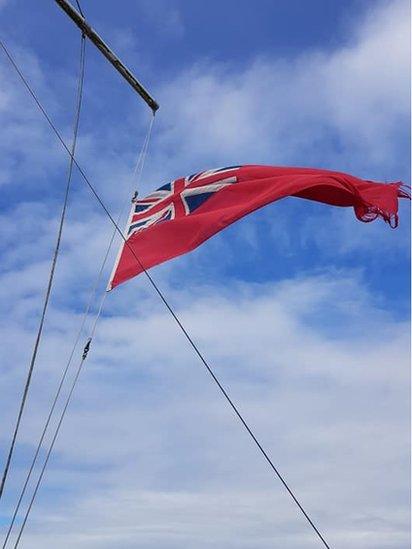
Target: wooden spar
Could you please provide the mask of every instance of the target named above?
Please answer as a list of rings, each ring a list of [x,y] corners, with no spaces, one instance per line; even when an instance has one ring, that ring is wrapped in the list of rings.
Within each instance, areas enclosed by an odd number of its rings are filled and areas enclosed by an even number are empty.
[[[92,28],[86,21],[84,17],[66,0],[55,0],[56,2],[62,9],[99,50],[148,105],[154,113],[159,109],[159,105],[154,99],[130,71]]]

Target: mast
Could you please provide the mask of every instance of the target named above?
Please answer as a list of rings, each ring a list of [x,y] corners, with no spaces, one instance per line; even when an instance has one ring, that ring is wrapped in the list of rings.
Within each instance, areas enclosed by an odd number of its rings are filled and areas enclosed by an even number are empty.
[[[153,114],[159,109],[159,105],[150,94],[118,57],[103,40],[97,33],[87,22],[83,16],[66,0],[54,0],[60,7],[72,20],[79,28],[84,35],[88,37],[91,41],[129,84],[140,96],[152,110]]]

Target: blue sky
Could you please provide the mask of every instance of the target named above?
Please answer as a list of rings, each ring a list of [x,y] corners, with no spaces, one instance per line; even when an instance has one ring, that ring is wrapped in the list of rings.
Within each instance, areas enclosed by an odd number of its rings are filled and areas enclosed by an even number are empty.
[[[151,270],[234,399],[332,546],[403,549],[409,546],[409,262],[410,204],[401,203],[399,228],[393,231],[381,221],[362,225],[352,212],[290,198],[265,208],[231,226],[192,253]],[[243,163],[313,166],[341,170],[368,179],[410,182],[409,6],[406,1],[243,1],[199,2],[180,1],[94,2],[82,0],[87,18],[161,103],[139,192],[144,193],[171,179],[204,169]],[[318,543],[237,423],[143,277],[138,277],[109,294],[95,341],[21,546],[77,548],[139,547],[161,549],[186,547],[215,548],[317,547]],[[5,454],[36,329],[63,192],[66,157],[3,57],[0,63],[0,220],[2,357],[0,364],[0,458]],[[46,329],[4,506],[0,510],[0,528],[6,525],[27,465],[112,229],[76,173]],[[135,186],[130,175],[150,118],[148,110],[89,43],[78,158],[115,216]],[[70,140],[79,46],[79,35],[53,2],[42,2],[29,12],[22,0],[1,0],[1,34],[64,135]]]

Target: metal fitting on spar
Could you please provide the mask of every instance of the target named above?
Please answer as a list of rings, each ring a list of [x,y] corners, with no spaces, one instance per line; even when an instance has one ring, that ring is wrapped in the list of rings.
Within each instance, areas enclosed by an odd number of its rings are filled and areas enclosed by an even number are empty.
[[[90,349],[90,345],[92,340],[93,339],[89,338],[85,346],[83,351],[82,360],[85,360],[87,357],[88,353]]]

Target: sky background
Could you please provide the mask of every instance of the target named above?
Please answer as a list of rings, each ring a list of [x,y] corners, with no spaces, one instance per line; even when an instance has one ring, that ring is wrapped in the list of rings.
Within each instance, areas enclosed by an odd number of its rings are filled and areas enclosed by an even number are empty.
[[[400,204],[400,227],[393,231],[381,221],[362,225],[351,210],[286,198],[239,221],[191,253],[150,271],[238,406],[332,548],[403,549],[410,547],[409,479],[410,475],[409,202]],[[141,195],[176,177],[219,166],[245,164],[312,166],[344,171],[370,180],[410,182],[409,2],[358,0],[199,1],[127,0],[120,2],[81,0],[86,17],[160,102],[140,189]],[[320,544],[215,387],[143,275],[110,292],[88,359],[20,546],[30,548],[255,549],[311,549]],[[67,158],[2,54],[0,61],[0,329],[0,460],[5,459],[35,337],[63,197]],[[22,482],[113,229],[76,172],[47,322],[10,477],[0,511],[0,532],[5,531]],[[115,216],[136,186],[131,174],[151,116],[149,110],[94,48],[88,44],[78,160]],[[0,32],[67,142],[71,134],[80,38],[74,26],[52,1],[0,0]],[[119,245],[116,241],[99,291],[103,291]],[[79,346],[73,367],[82,354]]]

